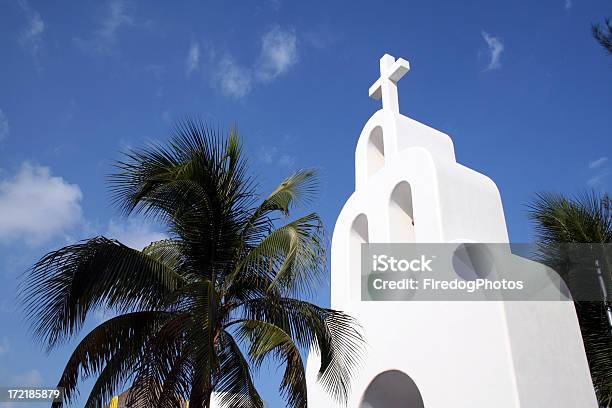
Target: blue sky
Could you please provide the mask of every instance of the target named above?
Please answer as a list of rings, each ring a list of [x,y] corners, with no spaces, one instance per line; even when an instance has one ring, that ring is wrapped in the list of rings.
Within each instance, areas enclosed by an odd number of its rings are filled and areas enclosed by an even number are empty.
[[[286,0],[182,2],[178,5],[127,0],[63,2],[0,0],[0,384],[55,384],[72,345],[46,356],[31,340],[13,302],[19,275],[46,251],[93,235],[104,234],[136,247],[163,236],[163,228],[137,220],[123,220],[110,203],[104,179],[121,150],[167,138],[172,121],[194,114],[224,129],[236,123],[244,136],[250,161],[264,193],[295,168],[319,167],[322,174],[322,192],[315,206],[331,231],[337,214],[353,188],[353,151],[361,128],[380,103],[367,98],[367,89],[378,77],[378,60],[385,52],[410,60],[411,70],[399,83],[400,112],[451,135],[459,162],[491,176],[500,188],[512,241],[527,242],[531,238],[525,205],[539,191],[578,193],[587,189],[606,190],[610,185],[612,59],[591,39],[590,24],[612,14],[611,2],[602,0],[483,1],[291,2]],[[277,378],[264,375],[259,380],[263,394],[274,408],[284,406],[275,391]],[[329,303],[329,288],[324,286],[315,300],[321,304]]]

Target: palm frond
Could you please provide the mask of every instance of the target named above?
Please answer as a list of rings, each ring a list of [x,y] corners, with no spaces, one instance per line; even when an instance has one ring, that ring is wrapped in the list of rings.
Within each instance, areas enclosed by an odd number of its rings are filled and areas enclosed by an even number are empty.
[[[281,211],[284,215],[288,215],[291,208],[309,203],[316,194],[318,190],[318,180],[316,170],[312,169],[305,169],[296,172],[285,179],[270,195],[262,204],[260,209],[270,211]]]
[[[214,379],[214,386],[217,397],[217,402],[224,408],[263,408],[263,402],[253,383],[251,375],[251,370],[248,362],[244,357],[238,344],[229,332],[225,331],[220,332],[218,345],[219,349],[219,367]]]
[[[612,54],[612,19],[606,17],[605,24],[605,28],[602,29],[599,24],[592,24],[592,33],[595,39],[599,42],[602,47],[608,51],[608,53]]]
[[[35,337],[52,348],[67,337],[77,333],[91,310],[101,306],[123,310],[139,309],[143,310],[154,309],[162,305],[165,298],[183,283],[183,278],[167,265],[136,250],[130,248],[116,241],[102,237],[98,237],[48,253],[34,265],[26,281],[21,297]]]
[[[133,373],[133,368],[139,361],[140,356],[136,356],[130,349],[124,348],[115,353],[98,375],[96,380],[84,405],[84,408],[98,408],[106,406],[109,404],[113,396],[117,394],[120,388]]]
[[[356,373],[364,353],[364,340],[361,334],[359,325],[354,319],[344,313],[329,309],[321,308],[310,303],[295,299],[287,298],[273,298],[269,297],[245,302],[243,306],[245,317],[250,320],[267,322],[283,330],[301,348],[305,350],[313,349],[321,355],[321,365],[318,378],[325,390],[339,401],[344,402],[349,398],[352,378]]]
[[[559,194],[543,193],[537,195],[535,200],[529,204],[529,217],[534,223],[537,242],[555,244],[568,242],[577,243],[608,242],[612,241],[612,214],[609,205],[605,205],[605,198],[593,193],[588,193],[572,198],[567,198]]]
[[[86,379],[93,375],[98,374],[113,357],[121,351],[127,360],[136,361],[148,337],[153,336],[157,329],[172,314],[161,312],[146,312],[130,313],[118,316],[103,322],[86,335],[76,347],[69,359],[57,387],[64,387],[64,397],[67,402],[73,401],[78,394],[75,393],[79,378]]]
[[[241,339],[246,340],[249,345],[249,353],[256,366],[260,366],[263,361],[271,355],[286,366],[280,388],[281,393],[291,408],[303,408],[307,406],[307,392],[305,372],[301,355],[297,346],[287,332],[275,325],[267,322],[255,320],[248,320],[241,323],[238,332]]]
[[[271,232],[267,237],[247,254],[239,268],[249,266],[268,267],[270,274],[273,278],[270,286],[286,292],[303,292],[319,284],[325,263],[325,250],[322,237],[323,235],[322,224],[318,216],[313,213],[296,220]],[[235,274],[241,272],[238,268]]]
[[[156,241],[151,243],[142,250],[143,253],[148,256],[167,266],[173,270],[184,270],[183,266],[187,260],[184,258],[184,251],[182,247],[182,243],[179,241],[171,239],[163,239],[165,240]]]
[[[135,408],[146,408],[150,407],[167,408],[179,407],[187,399],[190,383],[189,375],[191,366],[189,363],[190,355],[183,352],[181,336],[173,337],[159,332],[144,347],[144,351],[135,370],[134,378],[127,401],[127,406]]]

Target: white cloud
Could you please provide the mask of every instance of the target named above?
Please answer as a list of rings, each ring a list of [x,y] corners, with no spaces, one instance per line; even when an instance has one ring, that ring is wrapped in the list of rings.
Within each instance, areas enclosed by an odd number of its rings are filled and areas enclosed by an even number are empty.
[[[10,178],[0,179],[0,243],[15,240],[23,240],[27,243],[35,245],[48,240],[53,237],[66,233],[69,228],[82,221],[82,211],[81,207],[82,193],[78,185],[70,184],[60,177],[52,176],[50,168],[24,162],[16,175]]]
[[[570,10],[572,8],[573,4],[572,0],[565,0],[564,6],[565,10]]]
[[[33,12],[33,13],[28,22],[28,25],[22,36],[23,41],[32,45],[35,51],[37,50],[43,33],[45,29],[45,25],[43,20],[38,12]]]
[[[602,186],[604,179],[610,174],[607,164],[609,160],[607,156],[603,156],[592,160],[588,162],[588,168],[594,172],[598,173],[587,180],[587,185],[592,188],[597,188]]]
[[[187,75],[189,75],[194,71],[198,70],[200,61],[200,46],[198,42],[192,42],[189,49],[186,61],[186,67]]]
[[[268,2],[272,8],[272,9],[277,10],[282,6],[282,0],[268,0]]]
[[[241,98],[249,94],[256,84],[267,84],[288,71],[298,61],[297,40],[296,35],[291,31],[284,30],[279,27],[275,27],[263,35],[261,41],[261,49],[258,57],[253,65],[241,65],[229,54],[225,54],[215,63],[214,86],[227,96]],[[209,53],[214,59],[214,52]]]
[[[489,70],[500,69],[502,65],[500,61],[502,52],[504,51],[504,45],[499,38],[492,36],[486,32],[482,30],[482,36],[488,46],[489,54],[489,63],[485,70]]]
[[[8,119],[2,110],[0,108],[0,142],[8,137],[10,130]]]
[[[587,185],[592,188],[595,188],[601,185],[602,185],[604,178],[605,178],[610,174],[606,171],[587,179]]]
[[[301,37],[301,43],[318,50],[328,49],[339,41],[339,33],[330,26],[326,24],[321,24],[313,27],[304,33]]]
[[[122,0],[110,0],[106,6],[103,18],[100,19],[96,28],[89,39],[75,38],[75,44],[85,52],[92,54],[107,54],[112,53],[114,47],[118,39],[118,33],[121,28],[139,25],[137,24],[132,16],[128,14],[126,3]]]
[[[608,157],[604,157],[606,156],[591,160],[588,165],[589,169],[594,169],[598,168],[602,166],[608,162]]]
[[[283,30],[279,27],[275,27],[263,35],[262,40],[262,44],[259,59],[256,69],[256,75],[259,80],[263,82],[270,82],[280,75],[288,71],[298,60],[297,42],[296,35],[290,31]]]
[[[278,148],[274,147],[261,147],[260,150],[260,156],[259,154],[261,161],[262,161],[267,164],[271,164],[273,161],[277,153]]]
[[[9,339],[5,336],[3,336],[1,340],[0,338],[0,356],[7,353],[8,352],[10,348],[8,340]]]
[[[280,156],[279,160],[279,164],[286,167],[292,167],[295,163],[295,157],[285,154],[284,154]]]
[[[152,242],[167,239],[167,235],[156,230],[153,225],[143,220],[128,218],[129,219],[111,220],[105,235],[109,238],[116,239],[125,245],[135,249],[141,250]]]
[[[222,93],[228,96],[239,98],[243,97],[251,91],[252,87],[252,74],[250,69],[240,66],[229,56],[225,56],[219,62],[216,76],[216,81]]]
[[[26,0],[19,0],[19,4],[27,19],[27,26],[23,31],[19,39],[20,44],[30,50],[35,57],[38,55],[40,49],[42,38],[45,28],[45,24],[40,14],[30,6]]]
[[[121,0],[111,0],[109,4],[107,17],[102,22],[101,26],[96,32],[99,37],[109,42],[116,41],[116,33],[121,26],[134,24],[132,17],[127,14],[125,8],[125,3]]]
[[[54,176],[48,167],[24,163],[14,176],[0,179],[0,244],[18,240],[22,240],[31,245],[41,244],[56,236],[62,236],[69,241],[74,239],[70,234],[74,232],[76,226],[79,234],[104,230],[104,228],[92,228],[82,214],[81,202],[83,197],[81,190],[78,185],[69,183],[60,177]],[[103,234],[136,249],[142,249],[151,242],[167,238],[167,235],[156,229],[152,224],[140,219],[131,218],[127,219],[111,219]]]
[[[262,162],[266,164],[276,164],[285,167],[290,167],[294,166],[296,160],[295,157],[285,153],[280,153],[278,148],[273,146],[261,146],[259,153],[259,157]]]

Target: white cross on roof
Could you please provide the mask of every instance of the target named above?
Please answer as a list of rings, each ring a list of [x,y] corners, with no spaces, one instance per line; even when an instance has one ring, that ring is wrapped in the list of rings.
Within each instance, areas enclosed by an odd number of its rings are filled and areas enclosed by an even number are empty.
[[[409,71],[410,67],[409,62],[401,58],[396,59],[389,54],[385,54],[380,60],[380,77],[369,89],[369,96],[377,100],[382,98],[382,108],[390,110],[399,114],[399,105],[397,89],[397,82]]]

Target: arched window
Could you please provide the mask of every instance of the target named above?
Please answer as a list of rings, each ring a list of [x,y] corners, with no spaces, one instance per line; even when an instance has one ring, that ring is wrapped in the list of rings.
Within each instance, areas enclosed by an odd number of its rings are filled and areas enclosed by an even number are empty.
[[[377,375],[368,386],[362,398],[359,408],[424,408],[424,403],[422,397],[418,388],[414,381],[406,374],[398,370],[390,370]]]
[[[411,185],[407,182],[403,181],[397,185],[391,193],[389,213],[390,215],[390,236],[391,242],[415,242],[415,225],[413,211],[413,205]]]
[[[384,146],[383,133],[382,127],[378,126],[372,130],[370,134],[367,147],[367,158],[368,176],[372,175],[379,170],[384,166],[385,156]]]
[[[361,244],[369,243],[369,239],[368,220],[366,214],[360,214],[355,219],[352,224],[350,233],[349,262],[350,269],[349,278],[352,282],[360,282],[361,276]],[[357,294],[353,294],[357,298],[361,297]]]

